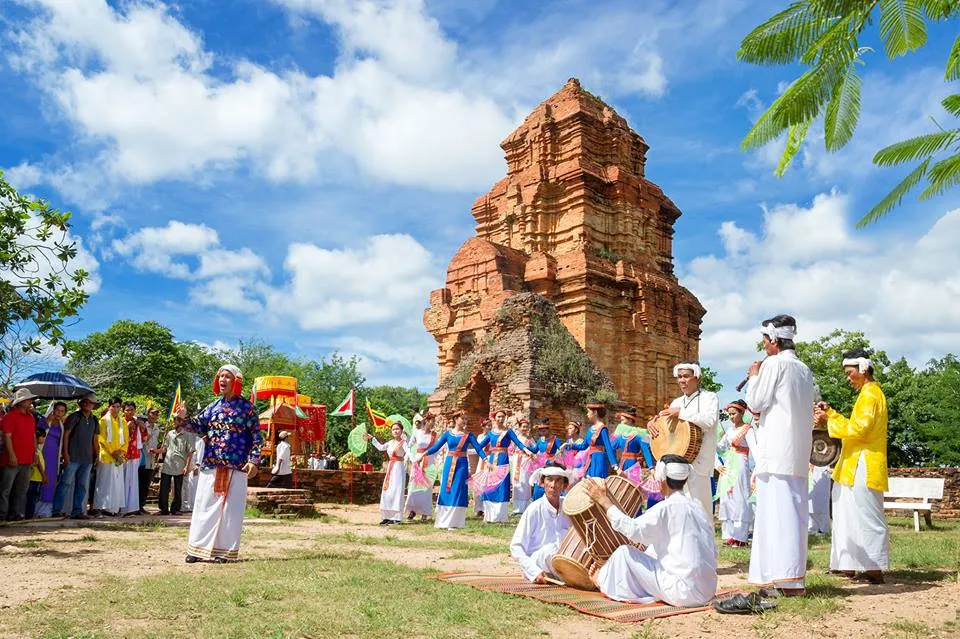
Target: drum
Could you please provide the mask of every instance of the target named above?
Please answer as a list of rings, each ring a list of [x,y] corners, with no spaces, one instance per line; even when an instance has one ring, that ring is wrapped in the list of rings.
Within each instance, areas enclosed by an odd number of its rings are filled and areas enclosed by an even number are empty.
[[[812,444],[810,458],[810,463],[815,466],[822,467],[832,465],[837,459],[841,451],[841,440],[829,436],[827,430],[815,429],[813,431]]]
[[[586,492],[586,482],[580,482],[572,487],[565,498],[562,507],[563,511],[570,519],[572,528],[585,543],[586,549],[597,559],[605,562],[619,546],[631,543],[623,535],[613,529],[603,508],[592,500]],[[605,479],[605,486],[613,501],[628,515],[635,516],[644,500],[641,491],[624,477],[612,476]]]
[[[564,583],[572,587],[584,590],[593,590],[597,589],[591,578],[591,573],[600,568],[600,562],[589,552],[585,543],[575,528],[570,528],[562,540],[555,554],[551,559],[551,567],[553,574],[561,578]]]
[[[678,455],[685,458],[689,463],[693,463],[699,454],[703,439],[703,432],[700,427],[683,420],[668,416],[659,416],[656,421],[656,425],[659,430],[658,436],[651,438],[650,445],[653,456],[658,460],[668,454]]]

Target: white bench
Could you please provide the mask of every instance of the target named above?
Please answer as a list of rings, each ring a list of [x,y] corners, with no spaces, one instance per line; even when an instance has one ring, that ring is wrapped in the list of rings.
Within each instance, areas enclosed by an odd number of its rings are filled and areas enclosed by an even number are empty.
[[[932,505],[929,500],[943,498],[945,480],[941,478],[912,478],[890,477],[888,481],[888,489],[884,494],[884,508],[890,510],[913,510],[914,525],[916,533],[920,531],[919,516],[920,511],[924,511],[924,518],[928,526],[932,528]],[[888,499],[918,499],[923,501],[885,501]]]

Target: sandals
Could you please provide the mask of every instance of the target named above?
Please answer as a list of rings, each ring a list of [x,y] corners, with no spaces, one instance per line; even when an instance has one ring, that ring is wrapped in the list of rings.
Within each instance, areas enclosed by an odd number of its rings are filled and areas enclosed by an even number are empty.
[[[719,600],[714,602],[713,606],[716,611],[722,614],[760,614],[776,608],[776,603],[763,600],[759,593],[751,593],[747,595],[737,594],[725,599]]]

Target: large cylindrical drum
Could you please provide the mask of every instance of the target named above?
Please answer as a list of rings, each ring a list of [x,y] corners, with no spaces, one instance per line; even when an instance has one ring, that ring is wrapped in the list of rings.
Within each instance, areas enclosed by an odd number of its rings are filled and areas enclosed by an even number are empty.
[[[570,518],[572,529],[576,530],[589,552],[598,560],[606,561],[619,546],[631,543],[628,539],[612,527],[603,508],[592,500],[586,492],[586,482],[580,482],[572,487],[564,500],[562,507],[564,513]],[[644,499],[640,490],[623,477],[612,476],[605,479],[605,486],[615,504],[628,515],[635,517]]]
[[[691,464],[699,454],[703,439],[703,431],[699,426],[672,416],[659,416],[656,421],[658,432],[657,437],[651,437],[650,444],[653,457],[658,460],[668,454],[678,455],[686,459]]]

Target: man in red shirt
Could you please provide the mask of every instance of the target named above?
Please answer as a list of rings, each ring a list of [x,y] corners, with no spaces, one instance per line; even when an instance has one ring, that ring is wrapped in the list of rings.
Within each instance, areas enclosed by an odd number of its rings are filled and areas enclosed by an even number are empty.
[[[33,400],[37,397],[27,389],[19,389],[11,400],[11,407],[0,423],[0,429],[3,435],[3,446],[0,455],[0,520],[16,521],[24,518],[27,490],[36,447],[35,422],[33,415]]]

